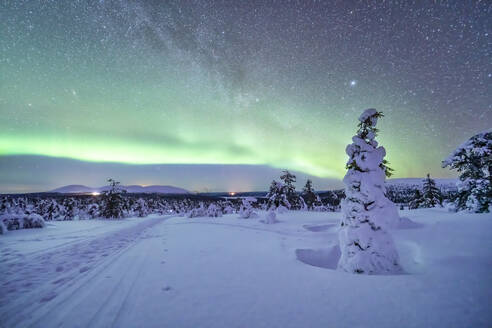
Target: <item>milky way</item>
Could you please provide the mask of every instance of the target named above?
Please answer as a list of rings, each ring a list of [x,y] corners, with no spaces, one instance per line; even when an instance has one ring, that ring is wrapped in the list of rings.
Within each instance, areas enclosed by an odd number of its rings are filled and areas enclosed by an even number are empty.
[[[250,164],[292,169],[323,178],[341,178],[345,170],[345,148],[355,131],[357,118],[364,108],[375,107],[386,115],[380,122],[380,143],[386,147],[389,160],[397,177],[419,177],[429,172],[436,176],[451,176],[449,171],[440,169],[440,161],[467,138],[492,126],[491,81],[491,3],[486,1],[448,1],[437,4],[426,1],[388,1],[377,4],[373,1],[79,1],[6,1],[0,8],[0,154],[5,162],[12,155],[33,155],[75,159],[92,162],[115,162],[127,164]]]

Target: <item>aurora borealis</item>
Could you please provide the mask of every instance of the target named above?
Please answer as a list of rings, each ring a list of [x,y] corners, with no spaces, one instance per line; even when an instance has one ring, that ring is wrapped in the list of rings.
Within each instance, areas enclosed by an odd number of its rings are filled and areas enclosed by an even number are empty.
[[[0,6],[0,182],[0,192],[31,189],[41,190],[70,183],[95,184],[74,167],[61,180],[55,170],[38,185],[29,187],[28,178],[42,173],[35,171],[36,160],[61,169],[70,160],[82,161],[86,172],[97,174],[102,162],[111,162],[115,177],[126,183],[166,184],[165,165],[188,167],[209,164],[222,168],[232,163],[239,173],[245,164],[259,167],[257,171],[285,168],[326,179],[327,183],[344,176],[346,156],[344,150],[355,131],[358,115],[366,108],[373,107],[384,112],[378,139],[385,147],[396,177],[422,177],[428,172],[437,177],[450,177],[453,173],[440,168],[440,161],[469,137],[492,126],[492,70],[490,56],[491,3],[486,1],[446,1],[441,3],[402,1],[371,2],[361,1],[4,1]],[[227,187],[232,190],[259,189],[260,182],[246,183],[241,179],[225,182],[218,168],[204,185],[197,185],[184,174],[180,188],[216,190]],[[141,174],[146,165],[159,168],[159,173],[144,179]],[[128,166],[136,166],[139,170],[127,171]]]

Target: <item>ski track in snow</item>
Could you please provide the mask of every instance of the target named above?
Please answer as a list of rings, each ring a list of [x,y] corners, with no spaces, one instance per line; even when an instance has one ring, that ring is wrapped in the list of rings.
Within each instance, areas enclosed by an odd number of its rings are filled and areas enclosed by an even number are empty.
[[[94,237],[82,237],[73,242],[63,243],[56,246],[9,259],[0,266],[0,284],[2,292],[0,294],[0,327],[19,327],[19,323],[38,326],[38,318],[54,315],[63,319],[63,313],[56,313],[57,304],[63,303],[65,309],[70,308],[75,309],[76,305],[72,300],[80,300],[80,295],[95,288],[85,288],[95,286],[93,279],[116,261],[120,256],[125,255],[144,239],[163,237],[150,229],[170,217],[162,217],[143,220],[135,225],[119,230],[98,235]],[[123,272],[116,283],[106,283],[103,287],[110,290],[97,291],[105,301],[101,303],[99,308],[89,323],[80,326],[97,326],[98,321],[103,316],[110,314],[117,320],[119,314],[127,303],[127,295],[120,294],[128,294],[141,269],[146,258],[140,250],[139,256],[135,256],[135,265],[122,267]],[[30,322],[30,317],[36,317],[36,322]],[[9,253],[11,249],[7,248],[1,252]],[[12,298],[11,294],[22,297]],[[69,297],[77,293],[79,297]],[[36,316],[30,315],[36,311]]]

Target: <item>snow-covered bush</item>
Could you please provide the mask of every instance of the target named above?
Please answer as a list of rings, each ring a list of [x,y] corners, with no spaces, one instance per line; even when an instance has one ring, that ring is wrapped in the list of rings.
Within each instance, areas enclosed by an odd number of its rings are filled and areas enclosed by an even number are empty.
[[[455,200],[456,209],[479,213],[484,212],[490,212],[489,208],[492,203],[492,179],[491,175],[492,165],[492,130],[488,130],[474,136],[459,147],[446,159],[442,162],[442,166],[457,170],[460,174],[458,185],[458,194]]]
[[[234,212],[234,208],[229,204],[227,204],[224,208],[223,212],[225,213],[223,214],[233,214]]]
[[[42,228],[45,226],[45,222],[43,218],[40,215],[33,213],[24,218],[24,224],[23,228],[25,229],[30,228]]]
[[[242,199],[242,204],[240,208],[239,215],[239,217],[245,219],[258,217],[258,215],[255,211],[252,205],[252,203],[257,201],[255,198],[251,197],[245,197],[243,198]]]
[[[276,220],[276,215],[275,210],[271,209],[266,213],[264,223],[267,224],[273,224],[278,222],[277,218]]]
[[[207,216],[210,217],[222,217],[222,212],[220,208],[214,203],[212,203],[208,206],[207,211]]]
[[[205,208],[203,203],[200,203],[198,207],[192,209],[187,213],[187,217],[189,218],[200,217],[206,216],[207,212]]]
[[[347,164],[348,171],[344,178],[346,198],[342,202],[342,208],[343,216],[339,236],[341,255],[337,269],[352,273],[375,274],[394,273],[401,272],[398,254],[392,238],[388,231],[389,227],[398,225],[399,221],[398,211],[395,205],[385,197],[385,176],[390,174],[390,170],[386,165],[384,158],[386,154],[384,147],[379,146],[375,139],[377,131],[376,126],[378,119],[384,115],[374,109],[366,109],[360,117],[357,134],[352,138],[353,143],[347,146],[346,152],[349,157]]]
[[[281,205],[276,209],[279,214],[283,214],[287,212],[288,210],[288,208],[284,207],[286,206]]]
[[[150,211],[144,199],[140,198],[136,201],[136,203],[132,213],[134,213],[139,217],[144,217],[148,215],[149,215]]]
[[[22,214],[12,213],[10,214],[4,214],[0,217],[0,221],[2,226],[1,229],[10,230],[14,230],[36,228],[42,228],[45,226],[45,222],[43,218],[39,215],[34,213],[28,214]]]

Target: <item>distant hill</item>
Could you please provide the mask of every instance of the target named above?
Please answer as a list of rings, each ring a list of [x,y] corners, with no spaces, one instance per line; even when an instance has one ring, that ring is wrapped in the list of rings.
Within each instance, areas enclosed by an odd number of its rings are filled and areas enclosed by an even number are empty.
[[[422,186],[423,184],[423,180],[426,178],[396,178],[394,179],[388,179],[386,180],[386,184],[393,185],[397,185],[418,186]],[[430,177],[435,181],[437,186],[444,187],[454,187],[458,179],[454,178],[434,178]]]
[[[93,188],[82,185],[69,185],[61,187],[60,187],[50,191],[50,192],[59,193],[87,193],[98,192],[100,188]]]
[[[148,186],[132,185],[127,186],[121,186],[121,188],[125,190],[129,193],[152,193],[175,194],[189,194],[190,192],[182,188],[172,186],[164,185],[154,185]],[[56,193],[88,193],[101,192],[109,189],[109,186],[105,186],[97,188],[80,185],[68,185],[49,191]]]

